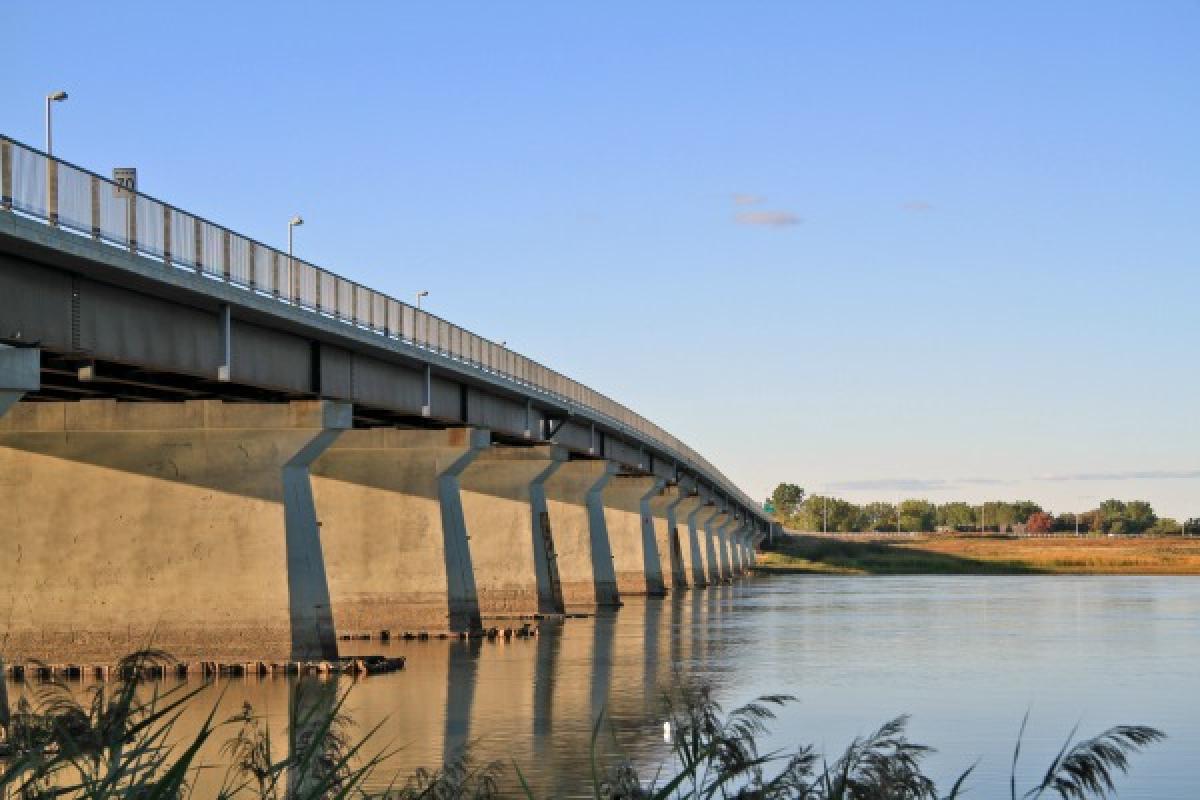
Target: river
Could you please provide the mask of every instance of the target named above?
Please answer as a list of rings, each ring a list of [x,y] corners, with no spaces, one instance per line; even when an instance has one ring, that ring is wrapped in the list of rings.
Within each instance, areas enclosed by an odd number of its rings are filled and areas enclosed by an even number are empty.
[[[809,742],[834,756],[853,738],[900,714],[911,714],[910,737],[937,748],[929,769],[945,790],[960,771],[979,761],[969,784],[977,797],[1007,796],[1009,764],[1023,714],[1030,713],[1017,779],[1031,786],[1077,722],[1085,735],[1118,723],[1148,724],[1164,729],[1170,737],[1134,758],[1132,772],[1117,783],[1121,798],[1181,798],[1195,796],[1200,745],[1200,579],[1188,577],[949,577],[860,577],[784,575],[743,579],[732,585],[680,592],[665,598],[632,598],[619,612],[544,624],[540,637],[505,641],[360,643],[364,650],[408,657],[405,671],[361,680],[352,687],[348,709],[362,729],[382,722],[377,743],[403,746],[388,764],[400,772],[440,764],[444,755],[470,742],[476,763],[518,764],[539,797],[589,796],[589,742],[593,717],[604,708],[616,737],[602,736],[602,757],[621,749],[650,777],[666,756],[658,692],[680,675],[710,683],[726,709],[765,693],[792,693],[799,701],[781,710],[768,746],[786,748]],[[246,698],[281,724],[286,720],[286,680],[226,680],[223,703],[232,708]]]

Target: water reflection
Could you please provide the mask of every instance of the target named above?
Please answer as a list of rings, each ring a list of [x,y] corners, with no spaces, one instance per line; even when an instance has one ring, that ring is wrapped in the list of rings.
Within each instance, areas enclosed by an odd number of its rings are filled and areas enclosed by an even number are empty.
[[[833,750],[898,713],[913,713],[913,737],[940,748],[933,771],[944,778],[983,757],[974,779],[982,796],[1006,782],[1013,738],[1025,707],[1034,710],[1024,750],[1030,770],[1044,767],[1076,720],[1089,733],[1118,722],[1162,726],[1172,738],[1135,760],[1133,775],[1120,783],[1121,797],[1185,797],[1194,742],[1200,738],[1200,706],[1194,698],[1195,664],[1200,663],[1200,582],[1193,578],[912,577],[863,579],[792,576],[752,579],[651,598],[631,598],[619,611],[543,624],[539,638],[489,641],[354,642],[361,652],[407,656],[405,671],[353,681],[347,709],[363,732],[383,723],[372,751],[399,746],[380,777],[436,766],[468,745],[476,764],[503,761],[512,790],[515,761],[540,797],[587,796],[592,722],[602,710],[612,722],[614,736],[600,736],[600,758],[612,761],[622,751],[652,771],[664,758],[660,693],[678,675],[706,679],[727,709],[762,693],[792,692],[801,702],[781,715],[769,747],[789,748],[807,742]],[[205,696],[222,704],[217,719],[231,718],[247,700],[271,722],[278,745],[286,748],[289,683],[283,679],[221,679]],[[213,768],[197,790],[220,783],[220,734],[202,756]],[[180,730],[198,725],[210,708],[207,702],[190,708]]]

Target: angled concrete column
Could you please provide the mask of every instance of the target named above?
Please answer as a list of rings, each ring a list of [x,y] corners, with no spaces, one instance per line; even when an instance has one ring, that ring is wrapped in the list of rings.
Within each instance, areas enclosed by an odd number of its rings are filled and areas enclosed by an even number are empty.
[[[708,522],[708,530],[713,549],[712,553],[713,561],[710,565],[710,577],[713,582],[726,582],[729,577],[728,556],[723,534],[723,530],[733,517],[728,512],[721,510]]]
[[[732,549],[730,535],[738,524],[736,518],[732,512],[727,512],[728,516],[724,523],[717,528],[720,564],[722,578],[727,581],[732,579],[733,575]]]
[[[745,574],[749,571],[750,561],[750,555],[748,541],[752,529],[748,523],[743,523],[742,527],[735,532],[736,547],[738,555],[738,566],[739,574]]]
[[[719,506],[711,505],[705,507],[697,517],[698,522],[702,522],[701,535],[704,541],[704,556],[706,572],[709,584],[719,583],[721,579],[720,573],[716,531],[713,523],[723,517],[724,513]]]
[[[381,428],[349,431],[312,466],[313,486],[322,527],[322,542],[330,576],[334,620],[339,634],[417,631],[469,631],[481,628],[478,598],[460,492],[461,473],[489,446],[490,434],[481,429],[409,430]]]
[[[665,594],[665,588],[653,526],[644,512],[650,496],[657,493],[665,483],[660,478],[648,476],[615,475],[603,489],[605,523],[612,552],[619,595]]]
[[[664,583],[667,589],[688,586],[688,580],[684,564],[683,549],[675,514],[676,508],[686,497],[677,486],[668,486],[649,500],[649,514],[655,533],[655,538],[662,566]]]
[[[144,646],[159,647],[183,659],[278,660],[334,658],[337,654],[326,575],[309,481],[309,466],[351,423],[350,405],[317,401],[282,404],[223,403],[218,400],[144,404],[92,399],[75,403],[19,403],[0,423],[0,562],[20,567],[0,570],[0,616],[7,628],[6,656],[14,662],[29,659],[106,662]]]
[[[731,571],[734,576],[741,575],[743,571],[742,562],[743,558],[742,554],[740,536],[743,524],[740,519],[730,525],[726,533],[726,537],[728,541]]]
[[[468,533],[481,614],[486,615],[518,615],[542,613],[559,613],[563,611],[562,591],[558,577],[551,526],[546,504],[544,483],[567,459],[566,449],[551,444],[529,447],[494,446],[483,452],[467,467],[460,480],[463,507]]]
[[[686,497],[682,497],[672,511],[675,529],[681,552],[683,572],[687,583],[693,587],[699,588],[707,585],[703,554],[700,538],[697,532],[696,516],[705,501],[698,494]]]
[[[558,558],[557,563],[565,607],[579,609],[620,605],[612,551],[606,526],[603,498],[604,488],[616,473],[616,465],[606,460],[578,460],[565,463],[544,481],[545,500]]]
[[[19,401],[25,392],[37,391],[40,387],[40,352],[36,349],[17,349],[0,344],[0,418]]]

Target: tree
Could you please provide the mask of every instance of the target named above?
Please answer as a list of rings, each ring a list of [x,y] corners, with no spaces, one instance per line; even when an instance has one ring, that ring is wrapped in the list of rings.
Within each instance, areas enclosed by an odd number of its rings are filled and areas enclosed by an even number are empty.
[[[977,523],[977,515],[974,507],[964,502],[950,502],[937,507],[937,524],[955,530],[972,529]]]
[[[776,519],[785,519],[795,515],[800,504],[804,502],[805,490],[797,485],[788,483],[780,483],[772,493],[771,500],[774,506]]]
[[[935,528],[937,516],[936,509],[931,502],[923,500],[904,500],[900,506],[900,518],[901,530],[906,531],[932,532]]]
[[[1054,526],[1054,518],[1049,514],[1043,511],[1038,511],[1031,514],[1026,521],[1027,531],[1031,533],[1049,533]]]

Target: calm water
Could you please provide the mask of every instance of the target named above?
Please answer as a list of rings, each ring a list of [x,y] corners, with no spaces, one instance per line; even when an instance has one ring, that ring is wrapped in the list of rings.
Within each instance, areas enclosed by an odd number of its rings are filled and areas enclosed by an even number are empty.
[[[811,742],[832,752],[898,713],[912,713],[911,736],[938,748],[931,772],[947,782],[978,758],[973,797],[993,797],[1007,791],[1008,766],[1021,716],[1031,710],[1020,775],[1030,778],[1043,769],[1077,721],[1087,734],[1117,723],[1150,724],[1164,729],[1171,738],[1135,759],[1133,773],[1117,786],[1122,798],[1195,797],[1200,756],[1200,579],[1165,577],[849,577],[777,576],[658,599],[631,600],[621,612],[545,626],[539,639],[469,644],[454,642],[394,643],[386,651],[409,657],[405,672],[361,680],[351,694],[352,713],[366,727],[386,719],[379,741],[405,745],[391,764],[401,770],[439,764],[445,754],[470,741],[477,761],[516,760],[540,796],[586,796],[591,719],[603,707],[611,714],[620,747],[642,765],[647,778],[665,755],[657,689],[670,683],[674,670],[711,682],[727,709],[764,692],[791,692],[801,702],[781,712],[771,743],[784,748]],[[283,725],[286,718],[286,684],[280,680],[230,682],[223,701],[234,708],[245,696]]]

